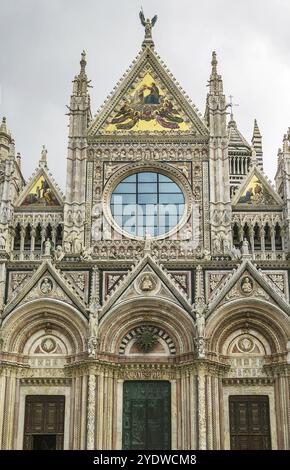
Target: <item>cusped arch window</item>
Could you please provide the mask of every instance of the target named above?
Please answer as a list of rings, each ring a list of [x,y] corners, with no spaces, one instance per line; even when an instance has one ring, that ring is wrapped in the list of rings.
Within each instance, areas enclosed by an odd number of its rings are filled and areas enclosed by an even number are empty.
[[[158,172],[148,171],[146,172],[137,172],[126,177],[115,187],[111,196],[110,205],[112,216],[116,224],[126,233],[132,236],[141,237],[148,235],[155,237],[164,236],[174,228],[180,222],[185,210],[185,197],[179,185],[168,176]]]

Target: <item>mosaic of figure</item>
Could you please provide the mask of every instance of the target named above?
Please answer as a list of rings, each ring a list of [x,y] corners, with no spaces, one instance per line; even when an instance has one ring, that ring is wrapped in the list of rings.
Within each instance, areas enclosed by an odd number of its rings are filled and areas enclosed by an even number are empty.
[[[59,203],[52,191],[47,181],[44,176],[40,176],[34,185],[29,193],[24,200],[22,204],[26,206],[35,204],[41,206],[52,206],[59,205]]]
[[[189,127],[172,101],[162,90],[150,73],[146,73],[144,77],[112,120],[107,128],[108,131],[121,130],[134,130],[138,131],[149,130],[153,131],[170,130],[187,130]]]
[[[249,184],[240,198],[238,203],[244,203],[253,205],[262,204],[269,204],[273,203],[273,198],[261,183],[259,179],[254,175]]]

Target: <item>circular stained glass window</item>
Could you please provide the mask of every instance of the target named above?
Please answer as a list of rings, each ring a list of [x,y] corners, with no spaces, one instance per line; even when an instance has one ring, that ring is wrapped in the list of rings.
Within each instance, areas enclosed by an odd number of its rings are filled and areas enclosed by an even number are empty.
[[[177,225],[183,215],[185,207],[185,200],[183,192],[178,185],[169,177],[157,172],[138,172],[123,179],[116,187],[112,194],[110,204],[111,212],[114,219],[121,229],[131,235],[145,238],[146,234],[156,237],[164,235]]]

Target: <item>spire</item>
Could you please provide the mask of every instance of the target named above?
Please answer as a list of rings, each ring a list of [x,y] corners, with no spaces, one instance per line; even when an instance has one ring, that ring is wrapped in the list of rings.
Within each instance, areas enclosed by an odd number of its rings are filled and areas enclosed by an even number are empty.
[[[212,68],[209,82],[210,92],[212,94],[218,95],[223,93],[223,84],[222,80],[221,75],[218,74],[217,69],[217,65],[218,63],[215,50],[212,53],[212,59],[211,64]]]
[[[74,86],[73,87],[73,95],[79,96],[83,96],[87,95],[87,90],[89,86],[90,81],[88,79],[86,73],[86,64],[87,66],[86,57],[86,53],[83,49],[83,52],[81,53],[80,68],[80,72],[75,78],[73,81]]]
[[[1,133],[8,134],[8,132],[6,122],[6,117],[4,117],[3,116],[2,121],[0,128],[0,131]]]
[[[142,45],[143,50],[147,47],[154,48],[154,42],[152,36],[152,29],[154,26],[157,20],[157,15],[154,16],[151,20],[147,18],[146,20],[144,14],[142,7],[141,6],[141,10],[139,13],[139,17],[142,25],[144,26],[145,30],[145,36]]]
[[[48,153],[46,148],[45,145],[43,145],[40,158],[39,162],[39,166],[46,167],[47,167],[47,153]]]
[[[256,152],[257,165],[262,169],[263,169],[263,157],[262,142],[262,138],[257,122],[256,118],[254,121],[254,126],[252,139],[251,141],[254,148]]]

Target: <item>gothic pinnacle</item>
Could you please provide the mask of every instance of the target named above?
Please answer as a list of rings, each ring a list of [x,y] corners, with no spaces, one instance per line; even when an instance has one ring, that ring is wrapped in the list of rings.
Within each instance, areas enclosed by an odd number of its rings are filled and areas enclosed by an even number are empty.
[[[39,163],[41,166],[45,166],[46,168],[47,164],[47,150],[44,144],[42,147],[41,155],[40,158]]]
[[[217,69],[217,64],[218,64],[216,52],[214,51],[212,52],[211,69],[211,73],[209,83],[210,89],[210,93],[215,94],[219,94],[223,92],[223,85],[221,75],[218,74]]]
[[[217,75],[217,66],[218,62],[217,60],[216,53],[214,50],[212,53],[212,59],[211,63],[212,67],[212,77]]]

